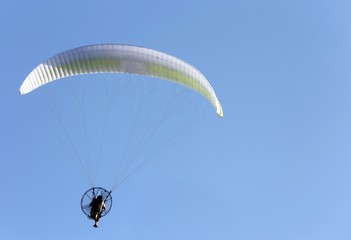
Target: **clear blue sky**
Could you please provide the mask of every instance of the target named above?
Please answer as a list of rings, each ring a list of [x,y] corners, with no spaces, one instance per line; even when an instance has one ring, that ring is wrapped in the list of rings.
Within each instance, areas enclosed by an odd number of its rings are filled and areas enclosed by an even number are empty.
[[[1,239],[149,239],[256,240],[351,239],[351,152],[350,148],[351,140],[351,2],[347,0],[260,0],[196,1],[188,0],[166,1],[72,1],[27,1],[11,0],[0,3],[1,99],[0,103],[1,179],[2,185],[0,203],[2,214],[0,221]],[[64,50],[95,43],[122,43],[149,47],[172,54],[189,62],[201,70],[212,84],[223,106],[225,115],[223,119],[218,119],[213,111],[200,123],[140,169],[114,193],[114,205],[110,214],[103,218],[99,229],[94,229],[80,210],[80,196],[90,186],[72,162],[45,123],[48,113],[36,105],[33,95],[19,96],[18,88],[28,73],[42,61]]]

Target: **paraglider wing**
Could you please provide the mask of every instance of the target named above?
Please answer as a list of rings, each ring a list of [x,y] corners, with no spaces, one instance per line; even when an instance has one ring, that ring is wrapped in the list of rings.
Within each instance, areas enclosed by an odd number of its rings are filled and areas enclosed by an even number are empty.
[[[101,45],[94,45],[77,48],[60,53],[50,58],[35,68],[25,79],[20,88],[20,93],[25,94],[45,84],[64,77],[84,74],[103,73],[121,73],[138,74],[172,81],[190,88],[200,93],[208,99],[215,108],[219,116],[223,117],[223,111],[214,91],[210,84],[201,72],[191,65],[175,57],[150,49],[127,45],[107,44]]]

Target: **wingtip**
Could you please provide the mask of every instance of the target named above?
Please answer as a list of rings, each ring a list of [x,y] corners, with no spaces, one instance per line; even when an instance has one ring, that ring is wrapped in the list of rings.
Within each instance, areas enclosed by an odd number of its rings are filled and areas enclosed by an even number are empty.
[[[217,112],[219,117],[222,118],[224,115],[222,107],[220,103],[218,103],[217,106]]]

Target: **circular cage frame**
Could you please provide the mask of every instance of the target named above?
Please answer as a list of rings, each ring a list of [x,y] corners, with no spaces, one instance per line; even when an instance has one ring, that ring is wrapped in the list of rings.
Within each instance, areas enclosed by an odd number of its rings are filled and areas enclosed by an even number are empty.
[[[90,215],[91,208],[90,204],[93,198],[102,195],[106,207],[103,211],[101,215],[101,217],[103,217],[108,214],[112,207],[112,200],[111,191],[109,191],[103,188],[99,187],[93,187],[86,191],[83,195],[81,199],[81,208],[84,214],[89,218],[91,218]]]

